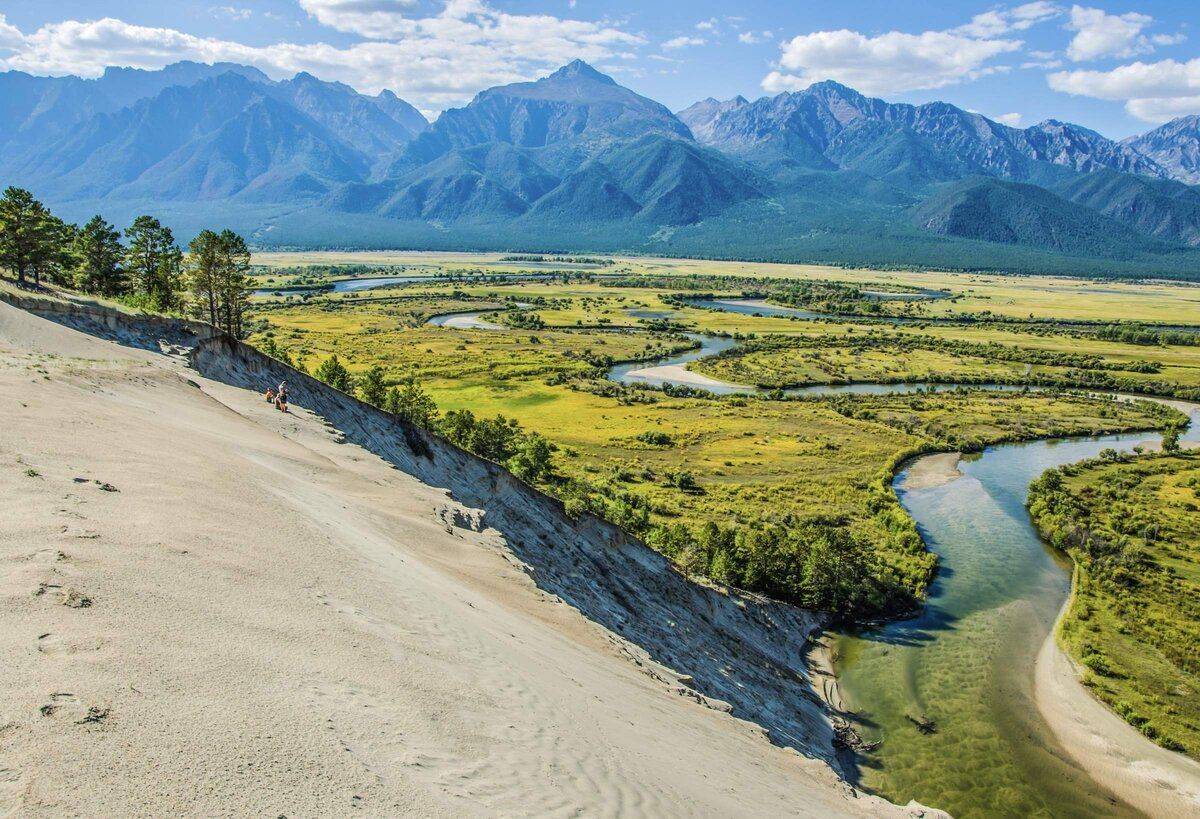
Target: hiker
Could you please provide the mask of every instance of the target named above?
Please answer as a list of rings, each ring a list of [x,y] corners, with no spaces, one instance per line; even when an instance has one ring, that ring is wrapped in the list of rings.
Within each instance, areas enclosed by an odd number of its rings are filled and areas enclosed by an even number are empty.
[[[268,387],[265,394],[266,400],[268,403],[275,404],[275,392],[272,387]]]
[[[281,382],[277,396],[277,408],[284,413],[288,413],[288,392],[286,382]]]

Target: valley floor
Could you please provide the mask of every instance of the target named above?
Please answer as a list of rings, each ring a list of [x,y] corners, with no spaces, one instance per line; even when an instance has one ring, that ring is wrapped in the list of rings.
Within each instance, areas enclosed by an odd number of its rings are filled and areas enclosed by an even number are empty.
[[[545,589],[547,579],[522,564],[510,541],[484,523],[486,511],[466,507],[354,443],[302,406],[282,416],[251,391],[202,377],[175,357],[104,342],[0,303],[0,493],[6,500],[0,539],[0,752],[0,815],[524,815],[883,816],[905,812],[841,783],[816,747],[810,755],[770,743],[760,728],[688,687],[689,681]],[[815,727],[823,719],[816,705],[799,698],[763,706],[804,712]]]

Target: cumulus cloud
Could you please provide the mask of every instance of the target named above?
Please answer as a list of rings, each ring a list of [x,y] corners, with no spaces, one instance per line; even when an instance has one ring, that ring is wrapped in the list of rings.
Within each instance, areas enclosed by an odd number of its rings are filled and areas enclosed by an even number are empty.
[[[1123,101],[1129,114],[1149,122],[1161,122],[1180,115],[1200,113],[1200,57],[1186,62],[1167,60],[1149,63],[1139,61],[1106,71],[1084,70],[1055,72],[1048,76],[1049,86],[1055,90],[1074,95],[1113,101]]]
[[[138,26],[113,18],[52,23],[25,35],[0,20],[0,48],[14,39],[9,56],[0,51],[0,67],[46,74],[99,75],[109,64],[152,69],[185,59],[207,62],[230,61],[253,65],[278,79],[306,70],[325,79],[341,81],[370,94],[388,87],[427,112],[465,102],[481,88],[503,83],[532,79],[577,57],[593,62],[623,58],[646,41],[612,23],[503,13],[478,0],[447,0],[438,15],[406,18],[411,5],[401,0],[299,0],[306,11],[323,24],[357,34],[366,40],[341,47],[320,43],[279,43],[262,47],[191,35],[174,29]]]
[[[1019,50],[1023,44],[1019,40],[975,37],[955,31],[930,31],[914,34],[893,31],[870,37],[853,30],[815,32],[798,36],[783,44],[778,70],[770,72],[761,83],[768,92],[802,89],[817,81],[830,79],[845,83],[865,93],[878,94],[938,88],[1004,70],[989,62],[997,56]]]
[[[697,23],[695,27],[698,30],[712,32],[717,32],[719,28],[719,21],[714,17]]]
[[[756,44],[770,39],[775,35],[769,30],[765,30],[760,32],[748,31],[741,32],[738,36],[739,43],[747,44]]]
[[[702,37],[685,36],[681,36],[662,42],[662,48],[671,50],[703,45],[707,42]]]
[[[1000,36],[1016,31],[1026,30],[1037,24],[1059,16],[1063,10],[1052,2],[1029,2],[1011,9],[994,9],[977,15],[968,23],[954,30],[972,37],[985,38]]]
[[[415,4],[415,0],[299,0],[300,7],[319,23],[340,31],[359,34],[366,37],[385,38],[402,34],[401,29],[411,24],[405,13],[411,10]]]
[[[994,120],[1005,125],[1016,128],[1020,126],[1023,118],[1022,114],[1017,112],[998,115],[993,118]]]
[[[15,50],[23,46],[24,42],[24,38],[21,32],[14,26],[8,24],[5,15],[0,14],[0,51]]]
[[[246,20],[253,16],[253,12],[249,9],[230,6],[214,6],[209,10],[212,15],[238,21]]]
[[[1117,15],[1109,14],[1102,10],[1075,5],[1071,9],[1067,29],[1076,32],[1065,52],[1071,60],[1078,62],[1106,58],[1127,58],[1153,52],[1157,46],[1176,44],[1183,41],[1183,36],[1176,34],[1147,35],[1142,32],[1155,21],[1150,15],[1133,12]]]

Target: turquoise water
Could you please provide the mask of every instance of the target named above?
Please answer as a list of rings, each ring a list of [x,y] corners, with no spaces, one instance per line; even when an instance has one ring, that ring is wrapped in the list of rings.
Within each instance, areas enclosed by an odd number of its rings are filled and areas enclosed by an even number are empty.
[[[1063,558],[1044,547],[1024,508],[1029,483],[1049,468],[1093,457],[1108,446],[1127,450],[1153,435],[1136,433],[1098,438],[1035,442],[995,447],[961,463],[962,477],[938,488],[904,490],[905,471],[896,477],[897,495],[920,528],[928,547],[939,555],[942,568],[920,617],[840,637],[837,646],[839,683],[848,708],[858,712],[857,727],[867,740],[883,740],[879,749],[859,759],[858,779],[864,786],[902,804],[913,799],[963,817],[1079,817],[1131,815],[1132,811],[1110,799],[1101,786],[1068,762],[1041,719],[1032,700],[1033,662],[1069,593],[1069,570]],[[908,717],[934,720],[936,733],[924,735]],[[1196,413],[1185,438],[1200,441],[1200,413]]]

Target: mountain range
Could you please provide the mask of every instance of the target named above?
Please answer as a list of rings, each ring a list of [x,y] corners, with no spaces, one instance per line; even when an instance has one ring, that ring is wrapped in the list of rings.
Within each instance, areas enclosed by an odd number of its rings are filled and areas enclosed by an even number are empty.
[[[444,111],[433,123],[389,91],[373,96],[305,74],[279,82],[245,65],[180,63],[158,71],[112,68],[96,79],[0,73],[0,113],[11,127],[0,133],[0,183],[22,185],[70,217],[100,212],[120,221],[142,211],[164,212],[184,234],[216,219],[249,233],[258,245],[622,251],[863,264],[921,265],[1023,271],[1200,277],[1200,117],[1183,117],[1135,138],[1117,142],[1081,126],[1051,120],[1020,130],[942,102],[915,105],[891,104],[830,81],[763,99],[704,100],[676,113],[577,60],[541,80],[486,89],[464,107]]]

